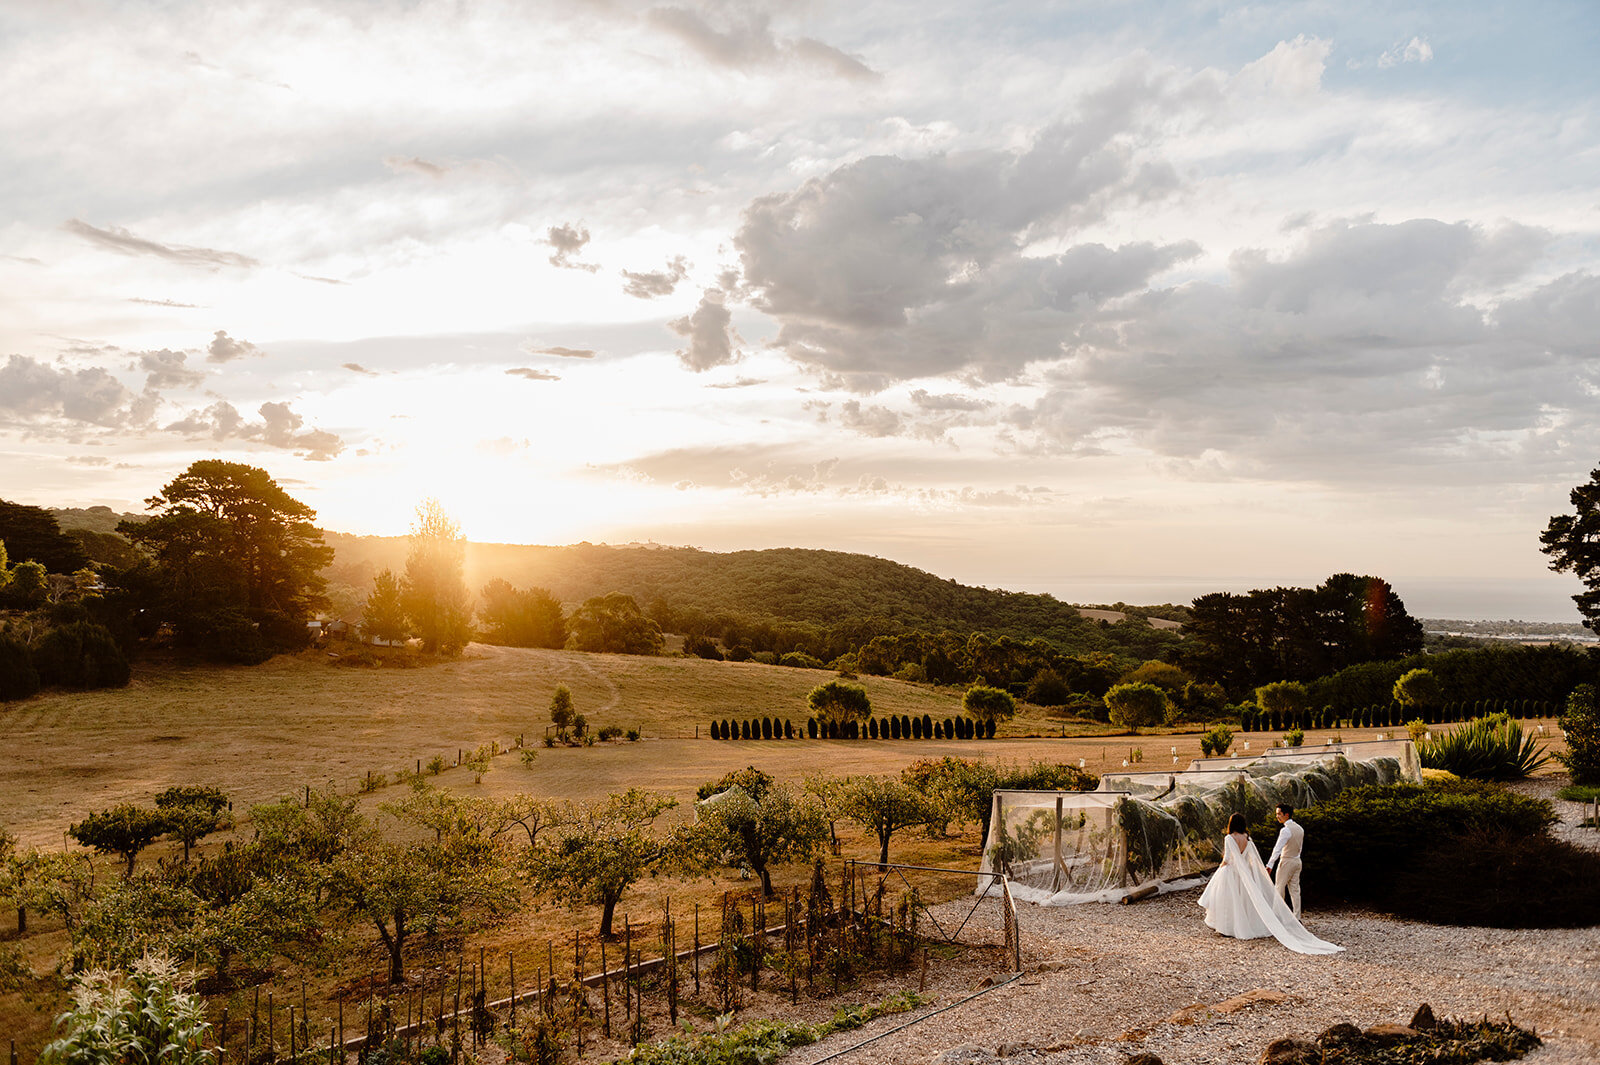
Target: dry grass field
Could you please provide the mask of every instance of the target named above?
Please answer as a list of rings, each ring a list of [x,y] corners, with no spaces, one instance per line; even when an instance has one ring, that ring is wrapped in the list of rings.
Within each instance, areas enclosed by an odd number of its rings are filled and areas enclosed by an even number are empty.
[[[89,811],[127,800],[148,804],[156,791],[173,783],[214,784],[232,795],[239,810],[314,787],[349,793],[368,772],[390,775],[441,754],[453,765],[457,752],[495,741],[506,747],[519,733],[540,755],[530,771],[514,756],[499,758],[482,786],[492,793],[520,791],[569,798],[598,797],[637,784],[687,797],[705,779],[754,762],[790,778],[810,772],[893,772],[913,758],[952,753],[1020,758],[1046,757],[1038,741],[720,742],[703,739],[713,718],[785,717],[804,722],[806,693],[833,673],[764,665],[497,647],[473,644],[462,658],[419,668],[336,668],[322,651],[278,658],[253,668],[142,666],[128,689],[77,693],[52,692],[0,711],[7,747],[0,765],[0,825],[34,846],[59,844],[65,827]],[[542,749],[551,694],[565,684],[593,730],[608,724],[639,729],[646,739],[581,748]],[[861,677],[877,712],[948,718],[960,713],[960,692],[876,677]],[[1002,734],[1061,733],[1064,723],[1029,707]],[[467,774],[452,770],[439,782],[454,784]]]

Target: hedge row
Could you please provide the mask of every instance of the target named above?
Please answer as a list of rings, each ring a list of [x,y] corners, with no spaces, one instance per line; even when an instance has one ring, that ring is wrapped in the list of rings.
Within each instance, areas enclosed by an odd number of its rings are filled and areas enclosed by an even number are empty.
[[[1552,704],[1539,700],[1483,700],[1454,702],[1435,707],[1409,707],[1394,703],[1343,711],[1328,707],[1298,711],[1269,711],[1246,708],[1240,717],[1244,731],[1257,732],[1281,731],[1294,728],[1309,729],[1324,729],[1344,727],[1401,727],[1410,721],[1419,719],[1429,725],[1459,722],[1499,712],[1505,712],[1516,718],[1553,716],[1558,710]]]
[[[747,720],[712,720],[710,736],[714,739],[881,739],[985,739],[995,737],[995,722],[977,722],[964,718],[948,718],[937,722],[929,715],[918,717],[904,715],[841,723],[809,718],[802,731],[789,720],[766,717]]]

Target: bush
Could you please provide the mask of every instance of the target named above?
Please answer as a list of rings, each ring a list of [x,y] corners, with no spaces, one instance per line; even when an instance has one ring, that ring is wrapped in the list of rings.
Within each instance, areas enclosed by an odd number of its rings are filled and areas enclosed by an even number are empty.
[[[129,662],[107,628],[91,622],[81,621],[56,628],[47,633],[34,651],[33,659],[41,684],[80,690],[126,686],[130,676]]]
[[[1502,826],[1475,829],[1433,844],[1400,870],[1395,882],[1392,911],[1402,916],[1443,925],[1506,928],[1574,928],[1600,925],[1600,895],[1594,888],[1600,881],[1600,854],[1541,833],[1529,834]]]
[[[963,709],[967,716],[977,721],[1008,720],[1015,714],[1016,706],[1014,698],[1007,692],[997,688],[975,684],[967,690],[963,698]],[[924,733],[931,731],[931,717],[924,716]]]
[[[777,665],[779,661],[777,653],[769,651],[756,651],[751,656],[751,660],[768,665]]]
[[[603,742],[622,737],[624,730],[621,726],[611,725],[603,726],[597,730],[596,736],[599,741]]]
[[[25,698],[36,693],[40,687],[40,679],[26,644],[8,633],[0,634],[0,700],[12,700]]]
[[[1296,727],[1285,732],[1283,738],[1286,746],[1298,748],[1303,745],[1305,737],[1304,731],[1300,728]]]
[[[1200,742],[1202,753],[1208,756],[1220,756],[1225,754],[1232,743],[1233,737],[1233,731],[1225,725],[1218,724],[1212,726],[1202,738]]]
[[[1555,819],[1550,803],[1518,795],[1498,785],[1474,781],[1354,787],[1295,815],[1306,831],[1308,863],[1307,892],[1319,897],[1326,895],[1386,906],[1394,896],[1397,874],[1415,861],[1421,850],[1482,829],[1500,829],[1527,836],[1542,836]],[[1258,846],[1270,850],[1276,828],[1256,838]]]
[[[1550,759],[1533,735],[1524,736],[1520,724],[1503,713],[1476,718],[1432,740],[1425,740],[1417,746],[1422,767],[1442,769],[1461,777],[1483,780],[1524,779]]]
[[[684,653],[703,659],[717,661],[723,660],[724,656],[717,646],[715,642],[704,636],[690,636],[685,639],[684,646]]]
[[[1165,691],[1157,686],[1145,683],[1116,684],[1103,697],[1112,722],[1128,727],[1136,732],[1138,728],[1161,724],[1167,720],[1172,708]]]
[[[1027,687],[1024,699],[1029,703],[1040,706],[1055,707],[1066,705],[1072,700],[1073,694],[1069,685],[1055,670],[1046,668],[1037,673]]]
[[[1579,684],[1569,695],[1564,711],[1558,722],[1565,734],[1568,751],[1556,756],[1568,769],[1576,785],[1600,785],[1600,701],[1592,684]]]
[[[778,664],[789,667],[798,668],[821,669],[825,668],[825,663],[813,656],[804,652],[795,651],[785,654],[778,660]]]

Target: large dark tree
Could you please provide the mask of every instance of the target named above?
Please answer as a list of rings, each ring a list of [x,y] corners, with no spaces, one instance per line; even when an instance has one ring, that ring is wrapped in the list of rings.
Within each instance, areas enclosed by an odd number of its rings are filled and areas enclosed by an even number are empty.
[[[190,642],[202,646],[231,644],[246,630],[262,635],[270,645],[304,631],[304,622],[325,604],[322,570],[332,559],[333,551],[323,543],[322,531],[314,525],[315,511],[287,494],[263,469],[221,460],[200,460],[145,502],[155,515],[144,523],[122,522],[118,530],[148,552],[150,573],[143,575],[159,600],[151,605]]]
[[[1402,658],[1421,650],[1423,635],[1421,624],[1407,613],[1403,603],[1386,581],[1376,577],[1337,573],[1315,589],[1281,587],[1253,590],[1245,594],[1215,593],[1197,598],[1185,631],[1190,640],[1185,664],[1201,679],[1220,682],[1236,695],[1276,680],[1311,680],[1361,662]]]
[[[664,642],[659,626],[641,612],[634,598],[620,592],[586,600],[567,622],[577,649],[581,651],[652,655],[661,653]]]
[[[37,560],[51,573],[68,574],[87,566],[90,562],[78,541],[63,533],[55,517],[46,509],[0,500],[0,543],[4,541],[11,564]]]
[[[1587,628],[1600,631],[1600,468],[1595,468],[1587,483],[1574,487],[1569,496],[1575,513],[1552,516],[1545,531],[1541,534],[1542,552],[1551,556],[1550,569],[1559,572],[1571,572],[1585,584],[1587,590],[1572,596]]]
[[[567,634],[565,620],[560,604],[547,589],[535,587],[520,591],[503,579],[495,578],[482,588],[479,615],[486,630],[483,637],[486,642],[517,647],[539,647],[559,649],[564,646]]]

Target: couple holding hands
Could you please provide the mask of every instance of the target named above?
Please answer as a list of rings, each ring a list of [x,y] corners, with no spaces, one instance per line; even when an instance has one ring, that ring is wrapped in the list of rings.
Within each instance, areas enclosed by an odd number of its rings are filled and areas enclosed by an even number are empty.
[[[1279,804],[1275,816],[1282,827],[1269,860],[1264,864],[1249,837],[1243,814],[1232,814],[1222,845],[1222,862],[1198,900],[1205,911],[1205,924],[1224,935],[1242,939],[1273,937],[1294,952],[1306,954],[1332,954],[1345,949],[1312,935],[1300,922],[1301,906],[1300,876],[1304,829],[1293,820],[1293,807]]]

